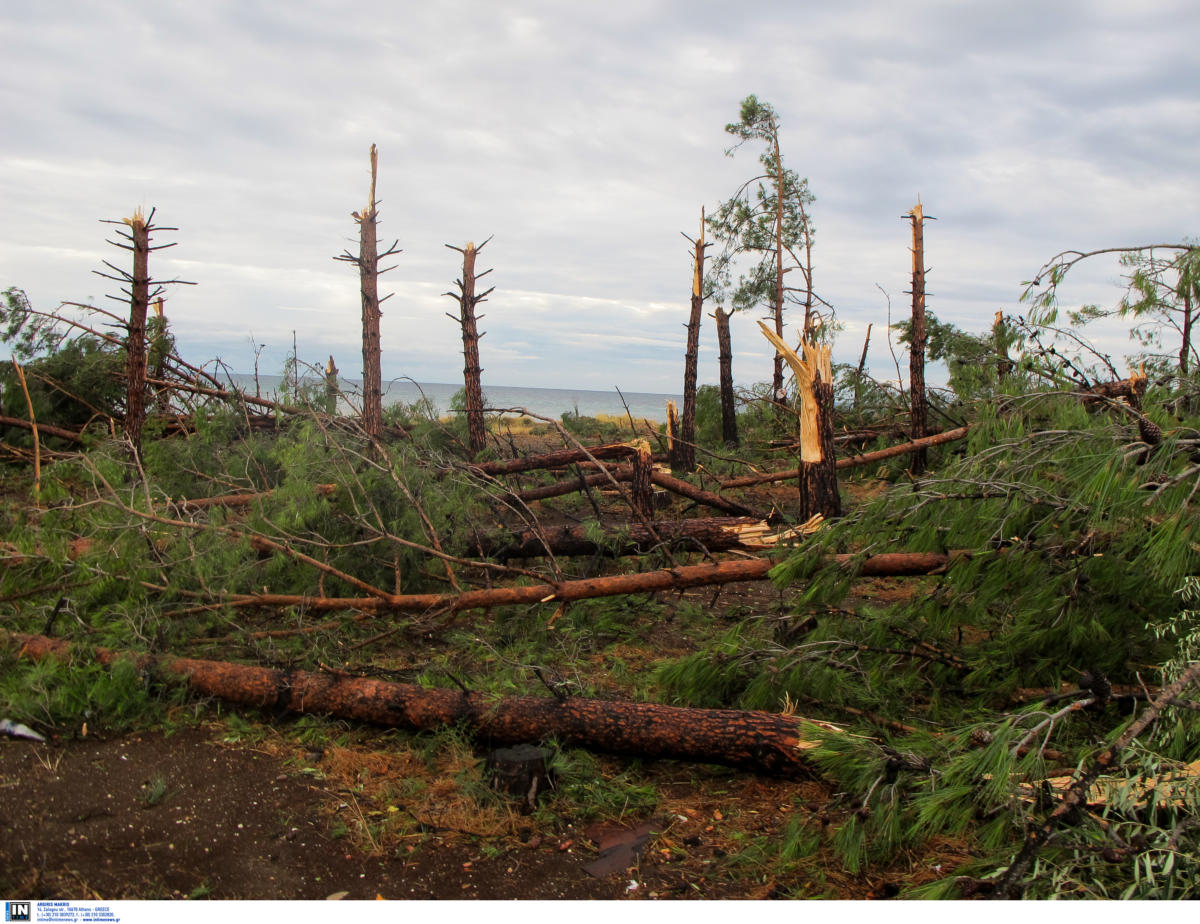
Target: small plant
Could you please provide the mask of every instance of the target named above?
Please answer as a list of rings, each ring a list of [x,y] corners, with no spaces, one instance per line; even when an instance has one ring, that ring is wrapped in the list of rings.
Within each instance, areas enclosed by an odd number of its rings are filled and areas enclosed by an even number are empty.
[[[166,778],[160,774],[155,774],[143,787],[142,799],[148,808],[159,805],[166,799],[170,792]]]

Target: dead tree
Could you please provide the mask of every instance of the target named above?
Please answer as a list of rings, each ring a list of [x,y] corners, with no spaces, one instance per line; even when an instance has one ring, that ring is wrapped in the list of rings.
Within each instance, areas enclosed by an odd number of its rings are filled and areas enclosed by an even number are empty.
[[[107,296],[130,305],[126,344],[126,359],[127,395],[123,431],[135,454],[140,455],[142,431],[146,416],[147,354],[146,347],[147,317],[151,300],[159,297],[167,284],[195,284],[177,280],[159,282],[151,279],[149,272],[149,253],[175,246],[175,242],[151,247],[150,242],[152,232],[179,230],[152,225],[155,209],[146,217],[139,206],[130,218],[103,223],[128,226],[129,231],[118,230],[117,234],[130,243],[107,242],[120,248],[134,252],[132,274],[106,261],[104,265],[115,272],[115,276],[95,271],[97,275],[123,284],[123,297]]]
[[[911,439],[917,440],[925,436],[927,431],[927,405],[924,376],[926,347],[925,284],[926,270],[924,266],[923,241],[923,223],[926,219],[919,201],[905,217],[910,219],[912,226],[912,316],[910,342],[910,390],[911,412]],[[923,472],[926,466],[926,452],[919,448],[912,455],[911,471],[915,474]]]
[[[792,350],[760,320],[760,329],[792,369],[796,379],[799,393],[800,463],[798,470],[799,504],[799,520],[805,521],[817,514],[827,519],[841,516],[841,503],[837,480],[833,436],[833,392],[831,350],[829,346],[806,342],[801,345],[803,357]]]
[[[453,613],[482,608],[572,602],[579,600],[750,581],[766,580],[775,563],[768,558],[753,558],[682,566],[654,571],[558,581],[548,579],[538,584],[487,588],[445,593],[391,594],[381,591],[366,597],[329,597],[274,593],[231,594],[220,598],[224,605],[239,608],[276,608],[299,607],[310,613],[350,611],[379,616],[397,613]],[[849,554],[832,555],[822,561],[852,568],[858,576],[914,576],[941,572],[956,558],[969,553],[904,553],[898,552],[862,557]]]
[[[737,447],[740,441],[738,433],[732,371],[732,352],[729,325],[729,315],[718,305],[713,315],[717,329],[719,360],[720,399],[722,416],[722,436],[725,446],[729,448]]]
[[[362,427],[370,439],[377,440],[382,436],[382,383],[380,327],[381,313],[380,306],[390,295],[380,298],[378,294],[378,277],[393,268],[378,269],[380,259],[402,252],[398,248],[398,239],[383,253],[377,252],[377,205],[375,197],[378,159],[376,146],[372,144],[369,154],[371,174],[368,202],[362,213],[356,212],[350,213],[360,227],[360,247],[358,257],[347,251],[333,259],[355,264],[359,267],[362,311],[363,359],[363,398]]]
[[[694,270],[686,348],[682,416],[678,438],[674,443],[671,464],[673,469],[685,472],[692,472],[696,469],[695,450],[695,421],[699,338],[703,300],[703,270],[706,245],[704,240],[705,220],[702,206],[699,239],[686,238],[693,243]]]
[[[91,654],[105,666],[121,659],[133,659],[142,675],[183,681],[196,693],[255,708],[324,715],[417,731],[455,726],[465,728],[493,746],[555,739],[563,745],[647,758],[690,760],[788,776],[814,776],[815,769],[805,754],[816,745],[813,725],[836,732],[836,727],[777,713],[668,706],[557,695],[553,697],[516,696],[497,699],[489,693],[403,684],[330,672],[288,671],[235,663],[116,651],[94,647]],[[71,643],[46,637],[2,633],[0,639],[28,659],[70,658]]]
[[[479,340],[482,335],[478,331],[475,309],[495,287],[476,295],[476,281],[491,272],[490,269],[476,275],[475,267],[476,256],[489,241],[485,241],[477,246],[471,241],[463,249],[446,243],[447,248],[463,253],[463,266],[461,278],[455,281],[460,291],[456,294],[451,292],[443,293],[459,301],[460,311],[459,317],[447,316],[459,322],[462,330],[464,361],[465,405],[468,427],[468,441],[471,454],[478,455],[486,446],[486,430],[483,412],[483,398],[479,352]]]

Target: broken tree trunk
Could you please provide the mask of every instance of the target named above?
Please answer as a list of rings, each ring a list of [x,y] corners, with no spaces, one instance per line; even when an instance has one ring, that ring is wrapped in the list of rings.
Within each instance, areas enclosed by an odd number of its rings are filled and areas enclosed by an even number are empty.
[[[488,242],[477,245],[469,241],[464,249],[447,244],[444,246],[463,254],[462,276],[457,282],[459,293],[443,293],[457,299],[460,307],[459,318],[447,315],[460,323],[462,331],[464,362],[465,410],[467,416],[469,448],[473,455],[478,455],[486,446],[486,430],[483,411],[483,394],[481,382],[481,367],[479,355],[479,335],[475,309],[493,289],[489,289],[476,295],[476,281],[489,273],[490,269],[478,274],[475,271],[476,256]]]
[[[152,225],[155,209],[146,217],[139,206],[132,217],[118,221],[104,221],[108,224],[127,226],[130,230],[116,232],[130,244],[108,241],[116,246],[133,252],[133,272],[127,272],[104,260],[105,265],[116,272],[116,276],[96,271],[97,275],[124,284],[123,292],[130,306],[126,343],[127,358],[126,363],[127,392],[124,425],[124,434],[136,455],[140,455],[141,437],[146,415],[145,398],[147,378],[146,329],[150,300],[160,295],[166,284],[195,284],[176,279],[160,283],[151,291],[148,261],[150,252],[174,246],[169,244],[150,247],[151,233],[160,230],[178,230],[174,228],[160,228]],[[126,301],[115,296],[108,296],[118,301]]]
[[[803,356],[790,349],[785,342],[760,321],[760,328],[782,358],[786,360],[795,375],[799,393],[800,463],[798,470],[800,520],[804,522],[816,514],[828,519],[841,516],[841,504],[837,481],[833,436],[833,379],[830,347],[806,342],[801,345]]]
[[[694,270],[686,348],[682,414],[679,437],[675,442],[671,463],[673,469],[688,473],[695,471],[695,421],[699,338],[703,300],[703,270],[706,245],[704,241],[705,221],[702,206],[699,239],[692,241],[694,248]]]
[[[632,465],[631,492],[631,501],[634,514],[645,520],[652,519],[654,514],[654,504],[652,483],[653,465],[648,441],[639,439]]]
[[[910,374],[911,436],[913,440],[918,440],[927,434],[927,406],[924,379],[926,344],[925,289],[925,272],[923,250],[923,207],[919,201],[907,215],[912,224],[912,316],[910,336]],[[926,455],[924,449],[918,449],[912,453],[911,471],[915,474],[923,472],[926,466]]]
[[[150,299],[148,259],[149,249],[149,227],[139,207],[128,221],[133,245],[133,268],[130,292],[130,316],[128,328],[126,369],[127,387],[124,434],[136,454],[140,454],[142,430],[145,422],[146,356],[146,325]]]
[[[654,759],[675,759],[717,764],[787,776],[811,776],[816,771],[805,755],[817,742],[806,735],[806,728],[820,727],[834,731],[835,727],[774,713],[676,707],[645,703],[586,699],[520,696],[497,699],[490,694],[424,687],[340,674],[282,670],[217,661],[119,652],[96,647],[92,655],[106,666],[122,658],[135,660],[140,673],[185,681],[194,692],[250,707],[330,716],[417,731],[462,725],[493,745],[557,740],[561,745]],[[1,637],[27,659],[70,658],[73,648],[66,640],[4,633]]]
[[[359,267],[362,314],[363,362],[363,396],[362,427],[368,437],[376,441],[382,437],[382,386],[380,325],[382,300],[378,294],[378,276],[387,271],[378,269],[378,260],[399,252],[395,242],[383,253],[377,253],[377,221],[376,192],[378,157],[376,145],[372,144],[369,153],[371,177],[368,201],[361,214],[357,211],[351,214],[360,227],[360,249],[357,257],[347,251],[334,259],[352,263]]]
[[[721,306],[717,306],[713,316],[716,322],[718,340],[720,395],[722,418],[722,437],[726,447],[733,448],[739,445],[732,371],[732,352],[729,325],[729,315],[724,312]]]
[[[910,453],[917,449],[924,449],[965,438],[971,428],[964,426],[898,445],[837,460],[834,466],[837,470],[865,465]],[[800,476],[799,470],[777,471],[731,479],[722,483],[722,489],[736,488],[787,480]]]
[[[432,612],[451,613],[486,607],[572,601],[587,599],[766,579],[774,564],[770,559],[756,558],[677,567],[658,571],[508,587],[480,589],[453,593],[435,593],[404,595],[382,594],[370,597],[336,598],[268,593],[233,595],[221,598],[224,604],[236,607],[298,607],[310,613],[354,610],[375,615],[404,612]],[[864,576],[899,576],[928,574],[943,570],[954,557],[965,553],[885,553],[860,560],[854,555],[833,555],[828,560],[844,566],[857,565],[857,574]]]

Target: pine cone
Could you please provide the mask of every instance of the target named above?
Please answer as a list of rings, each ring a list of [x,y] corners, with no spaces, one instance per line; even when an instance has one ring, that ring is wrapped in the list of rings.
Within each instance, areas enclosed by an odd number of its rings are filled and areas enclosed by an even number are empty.
[[[1138,420],[1139,430],[1139,435],[1142,441],[1151,446],[1156,446],[1162,443],[1163,439],[1163,432],[1161,428],[1148,418],[1144,416],[1140,416]]]

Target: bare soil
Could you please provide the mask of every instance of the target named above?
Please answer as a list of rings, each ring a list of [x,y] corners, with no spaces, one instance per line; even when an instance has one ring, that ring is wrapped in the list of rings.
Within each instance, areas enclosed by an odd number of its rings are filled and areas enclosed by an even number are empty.
[[[319,752],[281,738],[260,744],[227,741],[230,729],[215,721],[165,735],[159,731],[111,737],[80,736],[45,743],[0,738],[0,829],[12,833],[0,843],[0,892],[33,899],[454,899],[756,899],[799,897],[887,898],[905,884],[936,877],[939,865],[961,860],[949,846],[928,857],[898,857],[894,871],[850,877],[822,857],[780,881],[755,859],[755,845],[777,836],[794,813],[820,813],[829,793],[817,782],[777,780],[669,762],[643,768],[660,795],[651,815],[573,822],[560,818],[544,823],[512,811],[505,823],[476,837],[450,814],[438,815],[430,805],[388,806],[369,782],[398,764],[365,744]],[[440,819],[385,845],[364,838],[368,819],[397,810]],[[614,843],[607,869],[587,870]]]

